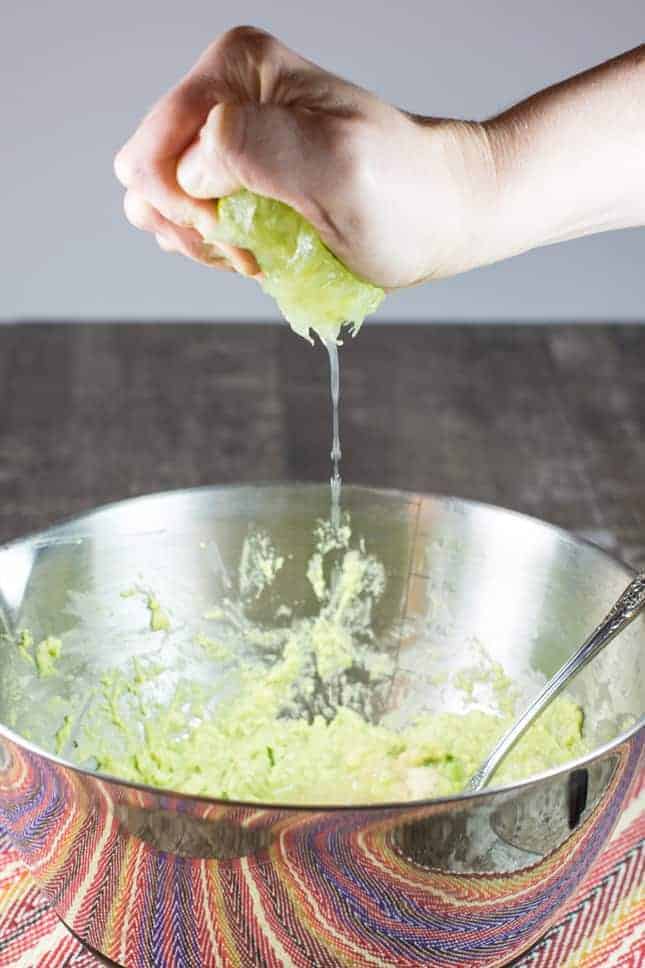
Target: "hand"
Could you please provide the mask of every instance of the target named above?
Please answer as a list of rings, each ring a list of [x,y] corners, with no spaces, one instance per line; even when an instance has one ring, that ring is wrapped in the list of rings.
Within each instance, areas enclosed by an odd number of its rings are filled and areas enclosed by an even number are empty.
[[[290,204],[315,226],[326,245],[357,275],[387,289],[404,287],[503,259],[538,246],[599,231],[645,224],[645,45],[540,93],[483,124],[412,116],[307,61],[261,30],[241,26],[217,38],[179,85],[160,100],[116,158],[116,173],[128,190],[124,206],[132,223],[155,233],[161,247],[253,276],[260,271],[252,254],[218,241],[215,199],[244,187]]]
[[[312,223],[331,250],[358,275],[389,290],[460,271],[481,261],[474,238],[483,233],[487,211],[493,201],[494,175],[485,131],[481,125],[416,118],[384,102],[372,94],[313,65],[261,30],[240,26],[215,40],[180,84],[159,101],[115,159],[116,173],[128,190],[125,202],[127,216],[136,226],[154,232],[163,249],[178,251],[211,265],[230,266],[250,276],[260,271],[250,253],[217,242],[216,207],[210,201],[243,187],[290,204]]]

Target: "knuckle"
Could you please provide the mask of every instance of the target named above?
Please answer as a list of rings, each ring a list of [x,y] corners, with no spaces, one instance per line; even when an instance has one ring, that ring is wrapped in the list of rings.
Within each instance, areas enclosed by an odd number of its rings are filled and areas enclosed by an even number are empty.
[[[151,226],[152,222],[150,206],[142,198],[132,191],[128,191],[125,196],[123,204],[126,217],[129,222],[137,228],[145,230]]]
[[[154,161],[137,157],[130,151],[126,150],[119,153],[115,159],[114,166],[117,177],[125,187],[136,192],[143,192],[150,181],[158,176],[158,167]]]
[[[130,157],[127,148],[122,148],[115,157],[113,165],[115,175],[124,187],[129,187],[129,183],[131,178],[132,168]]]
[[[217,47],[224,55],[229,54],[238,55],[242,53],[252,57],[256,61],[261,61],[268,57],[275,51],[279,44],[275,37],[262,29],[248,25],[240,25],[230,29],[220,36],[216,42]]]
[[[222,104],[212,109],[200,133],[200,160],[202,164],[211,164],[224,156],[230,159],[237,154],[241,143],[245,140],[243,136],[246,125],[246,112],[242,106]]]

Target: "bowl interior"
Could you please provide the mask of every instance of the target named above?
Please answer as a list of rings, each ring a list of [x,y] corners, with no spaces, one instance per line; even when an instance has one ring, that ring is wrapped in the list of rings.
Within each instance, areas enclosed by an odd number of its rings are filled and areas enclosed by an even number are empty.
[[[92,694],[105,671],[128,667],[134,658],[160,657],[173,674],[154,685],[163,692],[181,675],[207,683],[216,704],[234,685],[227,656],[199,646],[200,636],[212,641],[222,606],[230,604],[239,620],[265,632],[321,609],[315,581],[329,585],[347,546],[323,554],[317,580],[310,564],[320,550],[320,522],[330,522],[329,489],[323,486],[269,485],[202,489],[151,496],[111,506],[0,549],[0,722],[52,752],[65,703],[76,702],[79,715],[92,717]],[[364,604],[371,637],[365,639],[367,652],[387,660],[358,672],[357,703],[365,716],[404,725],[427,708],[458,710],[492,703],[484,684],[467,694],[453,685],[461,673],[497,661],[526,697],[532,694],[596,625],[629,579],[629,570],[602,552],[548,525],[504,510],[453,499],[345,487],[342,498],[342,524],[352,532],[347,545],[382,567],[386,586]],[[569,691],[585,710],[585,736],[594,746],[618,736],[643,714],[643,622],[640,618],[577,678]],[[25,629],[37,643],[48,636],[61,637],[64,644],[54,676],[25,662],[15,641]],[[321,688],[302,705],[307,714],[324,711],[343,699]],[[270,637],[262,644],[257,634],[253,648],[271,649]]]

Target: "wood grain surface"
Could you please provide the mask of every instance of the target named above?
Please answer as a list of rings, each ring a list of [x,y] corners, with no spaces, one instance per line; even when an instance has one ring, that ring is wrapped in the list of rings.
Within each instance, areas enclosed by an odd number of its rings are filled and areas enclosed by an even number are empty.
[[[293,335],[286,326],[227,324],[46,323],[0,326],[0,542],[93,506],[132,495],[196,485],[259,480],[323,480],[329,476],[330,420],[326,353]],[[348,340],[341,352],[341,425],[344,479],[350,482],[458,495],[512,507],[582,533],[636,564],[645,564],[645,325],[367,325],[355,341]]]

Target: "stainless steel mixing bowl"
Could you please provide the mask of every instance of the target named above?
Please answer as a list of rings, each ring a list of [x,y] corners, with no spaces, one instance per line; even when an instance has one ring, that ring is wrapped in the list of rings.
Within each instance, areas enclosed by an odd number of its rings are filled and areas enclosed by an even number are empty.
[[[235,575],[249,523],[265,528],[290,557],[278,595],[305,612],[311,605],[304,576],[314,522],[330,512],[327,486],[268,486],[208,488],[150,496],[103,508],[0,549],[0,621],[9,637],[0,642],[0,722],[0,761],[0,819],[56,912],[84,942],[120,964],[142,968],[173,966],[491,966],[509,962],[549,927],[604,845],[643,762],[643,650],[645,627],[641,618],[580,676],[571,690],[587,712],[585,731],[595,751],[579,761],[511,786],[429,802],[321,809],[218,801],[147,788],[83,770],[51,754],[50,680],[34,678],[27,691],[16,690],[14,633],[28,626],[36,637],[54,633],[77,645],[60,658],[69,676],[89,690],[105,665],[146,649],[151,633],[119,593],[134,581],[154,589],[178,628],[226,592],[226,575]],[[387,590],[373,618],[379,638],[398,658],[387,700],[406,718],[432,699],[431,671],[439,660],[455,669],[476,639],[527,689],[551,674],[601,617],[631,575],[630,568],[554,527],[508,511],[454,499],[346,487],[342,498],[353,527],[387,568]],[[181,662],[181,648],[169,634],[164,648]]]

